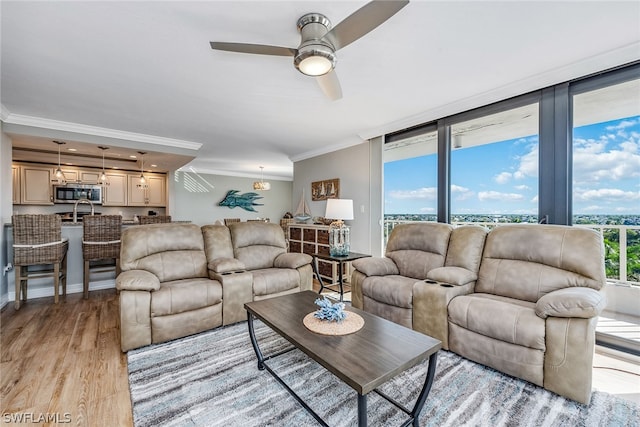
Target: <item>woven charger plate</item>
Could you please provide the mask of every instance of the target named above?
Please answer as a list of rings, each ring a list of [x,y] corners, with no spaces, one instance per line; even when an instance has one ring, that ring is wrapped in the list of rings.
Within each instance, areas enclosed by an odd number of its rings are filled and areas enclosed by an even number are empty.
[[[315,311],[306,315],[303,320],[303,325],[313,332],[324,335],[331,335],[335,336],[340,335],[345,335],[353,333],[361,329],[364,325],[364,319],[356,313],[350,312],[346,312],[346,318],[341,322],[322,320],[314,317]]]

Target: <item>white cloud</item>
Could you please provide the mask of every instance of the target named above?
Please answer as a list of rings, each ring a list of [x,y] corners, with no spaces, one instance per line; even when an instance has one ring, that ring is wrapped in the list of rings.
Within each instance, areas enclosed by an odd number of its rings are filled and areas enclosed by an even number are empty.
[[[614,188],[594,189],[590,189],[576,188],[574,191],[574,200],[581,201],[600,201],[629,202],[637,200],[640,200],[640,192],[626,191]]]
[[[603,207],[598,205],[591,205],[586,207],[582,210],[585,212],[595,212],[602,211],[603,209]]]
[[[435,200],[437,196],[437,188],[433,187],[424,187],[419,189],[411,190],[395,190],[389,192],[389,197],[396,199],[424,199]]]
[[[425,213],[434,213],[436,212],[436,208],[432,207],[422,207],[424,208],[420,208],[420,212]]]
[[[530,201],[532,203],[537,203],[539,199],[539,196],[537,195],[533,197]]]
[[[640,154],[638,148],[638,144],[632,141],[625,141],[620,144],[620,149],[616,149],[604,152],[605,144],[591,140],[578,142],[574,148],[573,159],[574,181],[580,183],[598,182],[611,180],[615,181],[624,180],[631,178],[640,177]]]
[[[451,186],[451,192],[452,196],[455,196],[455,200],[460,201],[467,200],[471,198],[476,194],[468,188],[453,184]]]
[[[493,200],[502,201],[514,201],[521,200],[524,198],[521,194],[513,193],[505,193],[494,191],[483,191],[478,193],[478,199],[481,201],[489,201]]]
[[[608,126],[607,125],[606,130],[619,130],[634,126],[640,122],[636,119],[631,119],[633,120],[623,120],[617,124],[615,125]]]
[[[515,189],[523,191],[523,190],[527,190],[532,189],[528,186],[523,184],[524,185],[520,185],[514,186]]]
[[[502,172],[495,176],[494,177],[494,181],[499,184],[504,184],[508,183],[511,179],[512,178],[512,174],[508,172]]]
[[[619,144],[622,150],[623,151],[627,153],[635,153],[639,151],[638,149],[639,145],[639,144],[633,141],[629,140],[630,141],[626,141]]]
[[[515,179],[523,179],[529,177],[538,177],[538,144],[532,144],[530,147],[530,151],[519,158],[519,163],[517,171],[512,174]]]

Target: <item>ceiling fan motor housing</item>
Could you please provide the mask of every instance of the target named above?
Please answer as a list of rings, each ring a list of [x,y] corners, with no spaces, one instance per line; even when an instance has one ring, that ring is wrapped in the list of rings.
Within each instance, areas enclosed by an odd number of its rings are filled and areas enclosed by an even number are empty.
[[[317,76],[325,74],[329,72],[335,67],[337,59],[335,52],[335,48],[327,41],[322,39],[331,28],[331,23],[327,17],[318,13],[310,13],[303,16],[298,20],[297,27],[301,34],[301,43],[294,58],[294,66],[302,73],[308,75]]]

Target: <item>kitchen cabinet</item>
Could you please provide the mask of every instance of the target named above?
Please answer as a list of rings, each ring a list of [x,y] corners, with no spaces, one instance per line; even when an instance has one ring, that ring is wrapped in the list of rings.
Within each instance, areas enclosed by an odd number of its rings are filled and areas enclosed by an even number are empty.
[[[84,184],[91,184],[95,185],[100,183],[99,179],[102,173],[101,171],[79,169],[78,172],[79,177],[79,181]]]
[[[289,252],[304,253],[312,256],[314,253],[329,254],[329,226],[323,225],[297,224],[289,224]],[[338,263],[332,261],[317,259],[319,273],[325,283],[338,283]],[[344,283],[349,282],[351,270],[351,262],[344,263],[343,278]]]
[[[20,167],[16,165],[12,165],[12,204],[20,204]]]
[[[128,197],[127,196],[127,179],[128,175],[124,173],[114,173],[106,172],[108,185],[103,186],[103,206],[127,206]]]
[[[77,168],[70,168],[60,167],[63,174],[63,183],[78,183],[78,173]],[[58,179],[55,174],[57,167],[52,169],[52,184],[58,184]]]
[[[21,171],[20,176],[20,184],[21,204],[53,205],[52,186],[53,171],[50,167],[42,166],[37,166],[25,165],[20,167]]]
[[[139,187],[140,181],[140,175],[128,174],[128,201],[127,206],[138,206],[161,207],[166,207],[166,175],[146,173],[145,176],[147,186],[145,188]]]
[[[167,199],[167,178],[165,174],[159,173],[144,173],[148,185],[144,189],[138,187],[140,174],[131,172],[111,170],[107,170],[108,185],[103,186],[102,197],[102,205],[110,206],[166,207]],[[59,184],[55,174],[57,166],[25,163],[12,164],[13,190],[13,204],[53,205],[53,186]],[[61,169],[64,175],[64,182],[70,184],[99,185],[102,169],[82,168],[62,165]]]

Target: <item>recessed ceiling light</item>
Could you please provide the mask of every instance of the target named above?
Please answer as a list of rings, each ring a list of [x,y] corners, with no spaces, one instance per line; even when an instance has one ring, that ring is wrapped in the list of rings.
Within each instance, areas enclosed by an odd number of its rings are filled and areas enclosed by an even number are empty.
[[[151,164],[150,166],[155,168],[156,167],[158,166],[155,164]]]
[[[130,155],[129,157],[134,159],[137,158],[136,155]]]
[[[65,165],[69,165],[70,166],[74,164],[72,163],[64,163]]]
[[[68,148],[68,151],[74,152],[78,150],[74,148]]]

